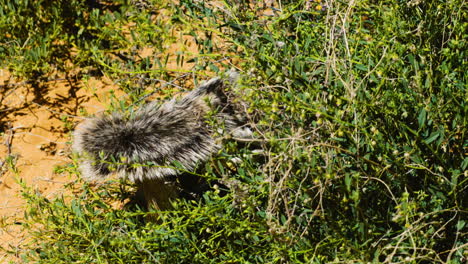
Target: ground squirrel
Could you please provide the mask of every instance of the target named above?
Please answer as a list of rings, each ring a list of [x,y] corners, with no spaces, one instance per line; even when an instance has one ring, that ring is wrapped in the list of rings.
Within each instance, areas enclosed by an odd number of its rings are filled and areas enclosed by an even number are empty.
[[[206,161],[222,147],[220,138],[215,136],[229,133],[242,138],[251,137],[251,131],[245,127],[245,115],[241,114],[243,106],[233,96],[232,90],[238,77],[238,73],[230,72],[227,78],[214,78],[206,82],[199,87],[180,98],[173,99],[162,104],[155,102],[148,103],[132,114],[114,113],[107,115],[101,115],[88,119],[78,126],[73,135],[73,151],[78,153],[80,163],[79,167],[84,178],[90,179],[103,178],[115,172],[137,184],[144,195],[147,204],[159,209],[170,208],[170,199],[180,196],[180,186],[175,183],[183,171],[193,171],[198,164]],[[213,127],[208,121],[207,113],[213,113],[210,120],[219,121],[220,125]],[[183,179],[188,179],[186,174]]]

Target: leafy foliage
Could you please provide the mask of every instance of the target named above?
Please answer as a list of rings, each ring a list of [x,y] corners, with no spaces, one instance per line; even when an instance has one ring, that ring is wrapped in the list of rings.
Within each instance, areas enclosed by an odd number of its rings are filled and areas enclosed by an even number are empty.
[[[55,3],[22,1],[2,3],[3,20],[29,10],[30,5],[41,12],[31,12],[31,18],[14,23],[17,28],[1,39],[4,56],[22,59],[10,61],[10,66],[26,77],[31,72],[47,73],[51,64],[64,59],[63,53],[51,52],[60,46],[77,50],[73,66],[94,69],[123,80],[154,78],[169,80],[174,77],[159,56],[140,58],[132,47],[152,47],[163,54],[165,38],[170,39],[171,29],[180,28],[199,44],[199,54],[179,53],[179,64],[195,62],[190,72],[201,74],[222,71],[233,63],[242,69],[245,98],[251,105],[249,111],[263,154],[256,153],[251,147],[228,141],[224,151],[207,165],[206,178],[221,177],[236,183],[227,195],[220,197],[216,191],[206,193],[201,201],[176,201],[174,210],[159,212],[160,222],[145,222],[142,210],[119,210],[106,204],[123,190],[85,187],[82,196],[69,202],[62,199],[49,201],[36,195],[26,194],[31,207],[29,224],[38,242],[30,246],[32,250],[24,253],[24,259],[44,263],[56,262],[67,263],[296,263],[368,262],[399,263],[463,263],[467,257],[467,192],[468,166],[466,130],[468,111],[467,84],[467,4],[461,0],[447,1],[280,1],[269,7],[261,3],[248,3],[236,1],[211,2],[182,0],[173,5],[160,1],[143,1],[100,3],[102,9],[77,1]],[[149,94],[145,87],[135,88],[134,81],[121,83],[135,101]],[[242,158],[242,163],[235,166],[229,165],[232,157]],[[37,25],[42,29],[33,32],[30,28]],[[161,21],[162,8],[167,16]]]

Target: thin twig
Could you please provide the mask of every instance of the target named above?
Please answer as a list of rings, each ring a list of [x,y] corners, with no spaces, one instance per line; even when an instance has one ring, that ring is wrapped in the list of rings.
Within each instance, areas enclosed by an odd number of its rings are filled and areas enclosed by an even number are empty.
[[[11,122],[8,122],[9,131],[9,135],[6,142],[7,150],[7,156],[10,156],[11,152],[11,145],[13,137],[13,128]]]
[[[2,161],[0,161],[0,173],[3,173],[3,167],[6,161],[11,154],[11,147],[13,136],[13,131],[14,129],[12,127],[11,122],[8,122],[8,127],[9,134],[5,142],[5,144],[7,147],[7,155],[6,155],[4,160]]]

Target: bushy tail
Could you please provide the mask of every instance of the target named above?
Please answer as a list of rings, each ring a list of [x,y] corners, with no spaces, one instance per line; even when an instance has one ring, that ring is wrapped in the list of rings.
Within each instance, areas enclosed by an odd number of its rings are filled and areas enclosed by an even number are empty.
[[[141,181],[145,179],[160,178],[179,174],[177,166],[190,170],[194,169],[198,163],[205,161],[220,148],[213,136],[213,130],[205,120],[206,113],[215,107],[220,107],[218,118],[225,119],[230,129],[236,125],[236,118],[232,116],[229,97],[226,93],[226,82],[219,78],[214,78],[207,82],[177,101],[174,100],[161,105],[149,104],[143,107],[132,116],[128,117],[119,113],[98,116],[87,120],[75,130],[73,150],[80,155],[80,168],[84,178],[103,178],[114,172],[122,173],[133,181]]]

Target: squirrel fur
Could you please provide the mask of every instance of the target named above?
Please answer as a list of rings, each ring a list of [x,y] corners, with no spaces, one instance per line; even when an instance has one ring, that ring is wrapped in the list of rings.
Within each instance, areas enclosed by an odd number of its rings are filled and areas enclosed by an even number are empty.
[[[74,132],[73,151],[79,154],[80,163],[79,167],[84,178],[93,179],[106,177],[115,172],[135,182],[141,182],[145,180],[160,179],[176,176],[180,174],[179,165],[185,170],[190,171],[194,170],[198,164],[207,160],[221,148],[221,139],[214,136],[220,129],[211,126],[207,118],[207,113],[214,113],[213,119],[222,123],[223,133],[231,133],[237,131],[245,137],[246,132],[241,128],[245,121],[239,113],[240,106],[233,99],[230,89],[237,78],[237,73],[230,73],[229,80],[225,81],[221,78],[214,78],[210,80],[181,98],[171,100],[165,103],[152,102],[145,105],[131,115],[120,113],[104,114],[85,120]]]

